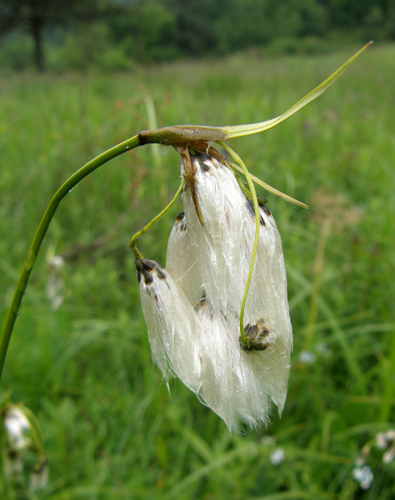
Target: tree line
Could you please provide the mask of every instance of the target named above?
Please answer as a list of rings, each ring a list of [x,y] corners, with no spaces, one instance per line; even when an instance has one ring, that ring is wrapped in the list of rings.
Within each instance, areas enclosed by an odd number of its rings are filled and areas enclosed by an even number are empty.
[[[93,64],[101,58],[116,69],[127,68],[131,62],[146,63],[172,60],[184,57],[219,56],[256,46],[277,47],[278,51],[290,52],[302,49],[309,51],[326,50],[328,40],[343,39],[365,42],[372,38],[380,40],[395,40],[395,2],[391,0],[83,0],[0,0],[0,48],[18,43],[18,36],[30,39],[30,57],[40,72],[46,68],[46,52],[52,50],[71,67]]]

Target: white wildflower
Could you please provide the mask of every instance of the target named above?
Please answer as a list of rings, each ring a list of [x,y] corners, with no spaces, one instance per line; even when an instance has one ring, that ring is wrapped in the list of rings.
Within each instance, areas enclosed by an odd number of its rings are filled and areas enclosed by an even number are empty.
[[[62,270],[64,267],[64,258],[60,255],[54,255],[50,260],[48,263],[48,266],[55,270]]]
[[[316,361],[316,357],[314,353],[307,351],[302,351],[299,355],[299,361],[304,364],[311,364],[315,362]]]
[[[359,467],[354,468],[352,473],[354,478],[360,485],[362,489],[368,489],[373,481],[374,477],[373,473],[371,470],[369,466],[365,465],[365,466],[361,468]]]
[[[272,465],[277,465],[279,464],[284,460],[285,456],[284,450],[281,448],[277,448],[277,449],[273,451],[270,455],[269,459]]]

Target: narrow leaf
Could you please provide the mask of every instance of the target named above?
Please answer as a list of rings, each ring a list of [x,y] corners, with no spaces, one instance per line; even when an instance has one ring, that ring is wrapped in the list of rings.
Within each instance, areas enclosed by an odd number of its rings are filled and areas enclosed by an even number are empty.
[[[259,123],[236,126],[221,127],[226,136],[226,140],[237,137],[258,133],[274,127],[284,121],[320,95],[332,84],[373,42],[372,41],[368,43],[328,78],[315,89],[308,94],[283,114],[275,118]]]

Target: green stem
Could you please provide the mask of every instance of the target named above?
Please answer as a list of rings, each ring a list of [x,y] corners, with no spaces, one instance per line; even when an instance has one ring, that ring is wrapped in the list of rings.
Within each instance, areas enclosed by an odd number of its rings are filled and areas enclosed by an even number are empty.
[[[39,250],[48,228],[61,200],[67,195],[70,190],[84,178],[96,169],[113,158],[141,145],[141,141],[139,136],[134,136],[103,153],[92,160],[75,172],[57,191],[50,201],[40,222],[35,234],[20,274],[8,312],[4,324],[0,339],[0,379],[3,368],[9,342],[24,293],[28,283],[29,277],[37,257]]]
[[[222,142],[218,141],[218,144],[225,149],[240,166],[242,169],[247,181],[249,189],[250,189],[254,207],[255,219],[255,234],[249,270],[240,310],[240,336],[244,347],[248,347],[245,335],[243,322],[244,316],[245,305],[248,293],[258,246],[260,225],[259,205],[254,185],[249,172],[243,161],[241,159],[231,148]]]
[[[167,190],[165,181],[164,176],[164,172],[160,152],[160,144],[152,143],[151,147],[155,168],[155,175],[158,180],[159,184],[159,195],[161,203],[164,205],[166,201],[167,194]],[[157,121],[154,103],[151,97],[148,94],[145,98],[145,103],[147,111],[148,117],[148,125],[151,130],[157,130]]]
[[[185,182],[183,177],[181,183],[172,201],[168,204],[166,208],[164,209],[152,220],[142,229],[133,235],[129,244],[129,248],[130,247],[134,254],[136,259],[142,259],[143,255],[138,251],[136,246],[138,242],[139,237],[146,232],[162,218],[170,209],[174,204],[178,197],[183,187]]]

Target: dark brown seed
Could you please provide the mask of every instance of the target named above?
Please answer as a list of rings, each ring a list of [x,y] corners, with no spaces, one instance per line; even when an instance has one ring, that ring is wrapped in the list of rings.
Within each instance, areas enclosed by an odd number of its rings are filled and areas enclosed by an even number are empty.
[[[157,267],[156,269],[156,273],[159,279],[165,280],[166,279],[166,275],[165,274],[161,269],[162,268]]]
[[[255,213],[254,209],[253,200],[252,199],[247,201],[247,207],[252,217],[255,218]],[[264,226],[266,225],[264,220],[261,214],[260,215],[259,221],[262,226]],[[266,207],[262,206],[259,202],[259,207],[264,209]]]
[[[176,218],[176,222],[182,221],[184,219],[185,215],[185,213],[183,209],[177,216]]]

